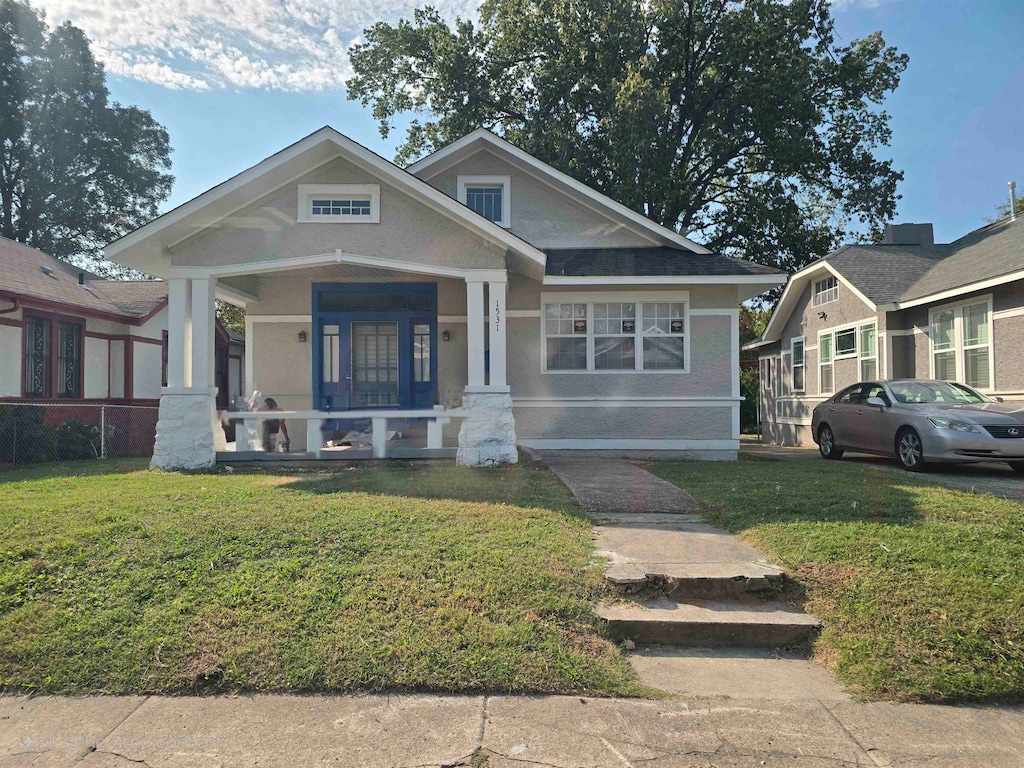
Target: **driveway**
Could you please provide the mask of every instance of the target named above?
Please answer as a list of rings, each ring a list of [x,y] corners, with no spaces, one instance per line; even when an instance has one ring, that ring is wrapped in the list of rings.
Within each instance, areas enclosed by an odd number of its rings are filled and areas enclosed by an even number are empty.
[[[915,476],[935,483],[958,489],[990,494],[1024,502],[1024,477],[1016,473],[1004,463],[980,463],[976,464],[930,465],[928,471]],[[784,461],[823,461],[815,447],[796,447],[771,445],[759,443],[754,438],[744,438],[741,443],[741,456]],[[841,461],[874,466],[896,472],[905,472],[894,459],[870,455],[846,452]]]

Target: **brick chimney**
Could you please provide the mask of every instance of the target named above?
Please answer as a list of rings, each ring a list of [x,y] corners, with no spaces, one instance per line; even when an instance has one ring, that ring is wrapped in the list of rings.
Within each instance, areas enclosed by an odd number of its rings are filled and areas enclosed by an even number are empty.
[[[895,245],[934,245],[933,223],[927,223],[917,224],[915,223],[897,224],[886,225],[883,234],[883,243]]]

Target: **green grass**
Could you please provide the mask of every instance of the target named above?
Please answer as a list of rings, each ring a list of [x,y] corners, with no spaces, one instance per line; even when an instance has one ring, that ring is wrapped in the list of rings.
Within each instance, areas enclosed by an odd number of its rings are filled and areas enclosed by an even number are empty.
[[[843,683],[867,697],[942,702],[1024,700],[1024,505],[986,495],[939,487],[921,479],[883,469],[840,463],[750,461],[714,465],[670,462],[649,467],[653,472],[695,495],[710,522],[741,533],[746,540],[788,569],[805,589],[807,609],[823,620],[825,628],[814,650]]]
[[[499,470],[456,469],[451,463],[410,465],[391,462],[327,472],[249,471],[185,474],[149,472],[142,463],[125,461],[54,466],[0,473],[0,688],[58,692],[337,691],[394,689],[519,691],[617,695],[643,693],[623,656],[602,634],[591,609],[600,583],[587,526],[568,491],[545,468],[530,464]]]

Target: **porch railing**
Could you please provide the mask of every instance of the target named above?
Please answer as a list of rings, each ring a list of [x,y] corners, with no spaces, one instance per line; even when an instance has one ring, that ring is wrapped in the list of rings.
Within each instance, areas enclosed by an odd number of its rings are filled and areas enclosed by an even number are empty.
[[[388,420],[407,420],[414,419],[426,421],[427,433],[426,448],[431,449],[442,449],[443,428],[453,419],[464,419],[468,414],[461,409],[444,409],[441,405],[429,410],[383,410],[377,409],[336,411],[302,410],[288,411],[281,410],[267,411],[233,411],[222,414],[230,421],[263,421],[274,420],[288,421],[305,420],[307,429],[306,452],[320,459],[323,446],[322,429],[323,421],[344,420],[370,420],[372,425],[371,445],[373,458],[387,458]]]

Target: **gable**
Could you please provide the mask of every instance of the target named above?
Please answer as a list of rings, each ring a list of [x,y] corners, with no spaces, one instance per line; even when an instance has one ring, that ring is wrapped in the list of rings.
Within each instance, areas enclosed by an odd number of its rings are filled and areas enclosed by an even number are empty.
[[[504,251],[400,189],[343,157],[335,158],[294,179],[168,249],[171,266],[219,267],[242,262],[254,265],[333,252],[336,248],[351,255],[463,269],[505,269]],[[379,223],[299,222],[300,185],[379,185]]]
[[[424,179],[432,186],[454,199],[458,199],[458,176],[508,176],[510,180],[510,192],[509,231],[540,249],[555,248],[649,246],[656,244],[655,239],[585,205],[490,151],[483,149],[456,163],[435,176]]]

